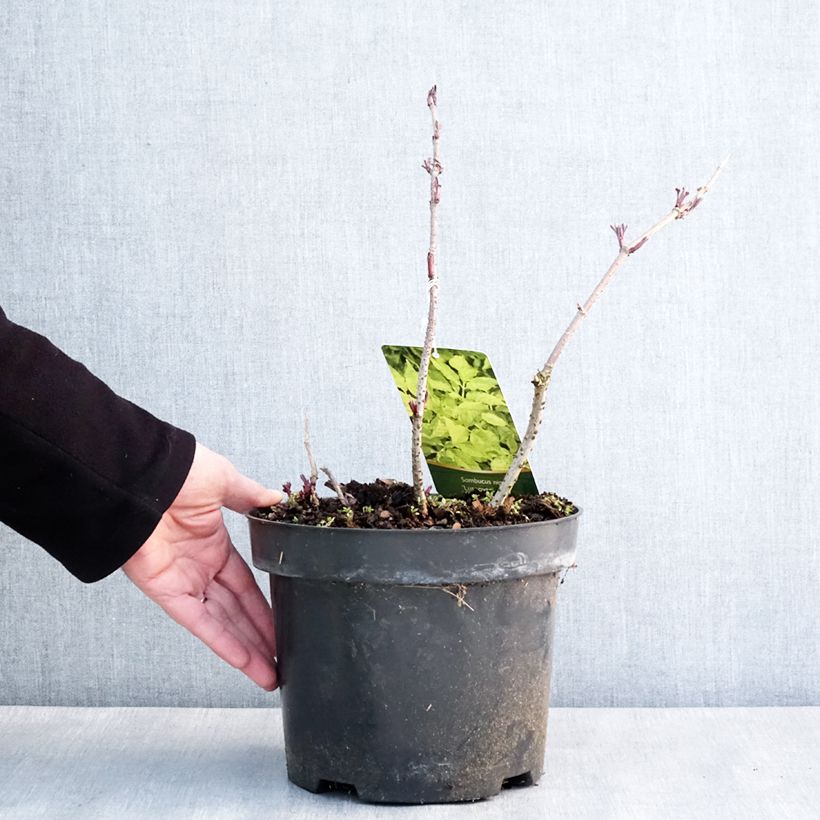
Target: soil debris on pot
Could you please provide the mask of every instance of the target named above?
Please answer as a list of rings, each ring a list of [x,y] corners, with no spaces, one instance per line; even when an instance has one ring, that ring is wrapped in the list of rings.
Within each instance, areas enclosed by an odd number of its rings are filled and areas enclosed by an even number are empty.
[[[428,492],[428,517],[421,517],[412,485],[389,479],[381,479],[365,484],[354,480],[340,486],[345,501],[338,496],[318,496],[314,482],[302,477],[302,489],[294,491],[289,483],[282,488],[288,499],[280,505],[253,510],[252,515],[266,520],[326,527],[382,529],[453,529],[498,526],[555,520],[574,514],[578,510],[570,501],[554,493],[543,493],[536,496],[508,497],[502,505],[495,507],[489,503],[492,494],[483,495],[475,494],[467,498],[447,498]]]

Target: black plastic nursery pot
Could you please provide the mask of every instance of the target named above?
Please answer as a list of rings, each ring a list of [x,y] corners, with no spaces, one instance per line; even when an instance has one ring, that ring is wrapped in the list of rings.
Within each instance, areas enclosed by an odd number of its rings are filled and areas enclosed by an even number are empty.
[[[275,622],[288,775],[292,782],[312,792],[347,790],[366,802],[419,803],[470,801],[491,797],[507,786],[536,784],[543,772],[551,672],[556,594],[561,572],[573,565],[579,514],[547,522],[485,528],[404,530],[324,528],[249,518],[254,565],[270,573]]]

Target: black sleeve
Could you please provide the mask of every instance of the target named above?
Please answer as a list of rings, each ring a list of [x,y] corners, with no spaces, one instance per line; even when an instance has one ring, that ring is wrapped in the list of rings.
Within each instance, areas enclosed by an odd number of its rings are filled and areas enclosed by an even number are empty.
[[[117,395],[79,363],[68,357],[43,337],[11,322],[0,308],[0,519],[25,537],[41,545],[84,583],[99,580],[119,568],[144,543],[176,496],[189,472],[195,448],[194,436],[164,422]]]

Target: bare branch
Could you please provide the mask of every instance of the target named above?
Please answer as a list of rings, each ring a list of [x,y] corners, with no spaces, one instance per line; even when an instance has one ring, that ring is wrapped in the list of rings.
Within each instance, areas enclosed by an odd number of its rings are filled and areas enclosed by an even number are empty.
[[[672,210],[630,244],[625,242],[626,225],[611,225],[619,243],[619,252],[596,287],[583,305],[579,305],[574,317],[558,341],[546,362],[533,379],[534,395],[526,432],[507,472],[499,488],[492,498],[491,504],[495,506],[501,505],[511,491],[530,453],[542,421],[546,398],[546,394],[555,364],[576,330],[628,257],[642,246],[661,229],[675,221],[683,218],[701,202],[719,176],[729,158],[727,157],[718,167],[706,184],[698,188],[693,199],[687,200],[689,193],[683,188],[676,189],[676,199]]]
[[[315,485],[318,479],[318,467],[313,453],[310,438],[309,421],[307,413],[304,418],[304,436],[303,440],[309,463],[310,469],[310,481]]]
[[[422,517],[426,517],[428,512],[427,498],[424,492],[422,437],[422,425],[426,402],[428,397],[427,382],[430,359],[434,348],[437,317],[439,281],[437,267],[438,233],[437,211],[440,200],[440,187],[439,176],[443,170],[440,160],[440,136],[441,128],[437,114],[437,89],[434,85],[427,95],[427,104],[431,114],[433,131],[432,139],[433,155],[424,161],[422,166],[430,176],[430,236],[427,257],[427,270],[429,295],[427,325],[420,363],[415,401],[410,403],[412,432],[412,462],[413,486]]]
[[[344,506],[349,506],[356,501],[352,496],[346,495],[342,489],[341,486],[329,468],[325,467],[320,467],[321,471],[326,475],[331,486],[337,496]]]

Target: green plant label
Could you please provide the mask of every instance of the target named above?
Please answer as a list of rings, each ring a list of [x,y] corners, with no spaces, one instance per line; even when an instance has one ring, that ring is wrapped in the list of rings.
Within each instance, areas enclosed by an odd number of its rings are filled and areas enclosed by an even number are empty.
[[[428,378],[428,397],[422,428],[422,448],[437,491],[445,497],[459,497],[477,493],[492,493],[499,487],[520,443],[519,435],[487,355],[477,351],[440,348],[431,360]],[[407,411],[411,415],[410,403],[416,395],[421,348],[412,346],[384,345],[382,349]],[[538,493],[530,467],[526,463],[511,493],[518,496]]]

